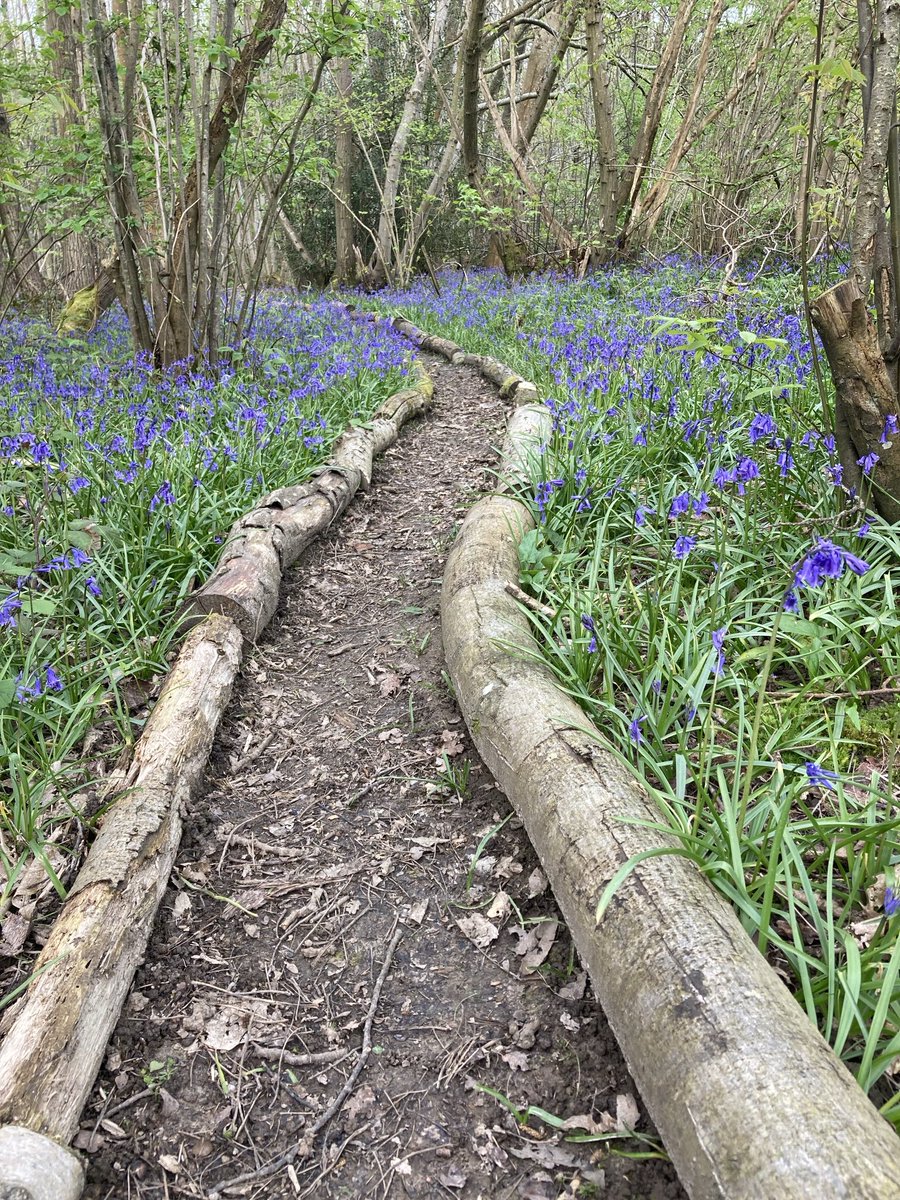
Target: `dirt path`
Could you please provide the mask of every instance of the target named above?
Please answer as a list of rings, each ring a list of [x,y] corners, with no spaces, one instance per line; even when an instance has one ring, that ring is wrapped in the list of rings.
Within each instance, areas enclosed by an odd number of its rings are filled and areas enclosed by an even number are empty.
[[[149,951],[112,1042],[77,1144],[89,1154],[89,1200],[224,1195],[267,1197],[518,1197],[530,1200],[576,1195],[651,1200],[684,1196],[669,1164],[611,1156],[602,1145],[565,1145],[535,1119],[525,1131],[478,1083],[562,1117],[588,1113],[604,1126],[633,1121],[634,1088],[584,976],[524,833],[514,817],[489,841],[472,870],[479,842],[511,812],[469,744],[442,670],[438,607],[443,557],[474,494],[489,489],[505,412],[494,391],[473,373],[429,361],[437,384],[435,413],[405,434],[377,469],[373,488],[293,572],[278,616],[245,669],[216,745],[205,788],[186,817],[186,837]],[[296,1160],[229,1191],[227,1181],[260,1170],[299,1145]],[[322,1120],[350,1081],[354,1085],[339,1111]],[[365,1044],[371,1051],[357,1080],[351,1075]]]

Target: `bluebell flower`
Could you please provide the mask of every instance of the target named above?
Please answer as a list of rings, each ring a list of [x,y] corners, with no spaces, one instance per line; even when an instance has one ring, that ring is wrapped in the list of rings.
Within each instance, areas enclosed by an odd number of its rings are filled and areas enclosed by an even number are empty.
[[[871,521],[867,520],[860,526],[856,536],[859,538],[865,538],[871,530]]]
[[[725,638],[728,632],[727,627],[722,627],[712,633],[711,638],[713,647],[717,654],[716,662],[713,669],[713,673],[718,677],[722,675],[726,659],[723,647]]]
[[[0,628],[17,628],[17,621],[14,613],[21,609],[22,605],[19,591],[14,591],[7,596],[0,604]]]
[[[752,445],[763,439],[771,437],[777,432],[777,425],[774,419],[771,415],[757,412],[751,422],[749,429],[749,437]]]
[[[892,917],[900,911],[900,894],[891,886],[887,886],[885,890],[884,901],[884,913],[886,917]]]
[[[795,589],[788,589],[785,594],[784,601],[784,610],[795,614],[800,612],[800,607],[797,595]]]
[[[94,576],[91,576],[86,579],[85,584],[86,587],[89,592],[96,597],[102,596],[102,591]]]
[[[871,452],[857,459],[857,463],[861,468],[864,475],[869,475],[880,460],[880,456],[876,452]]]
[[[900,424],[897,417],[893,414],[888,414],[885,421],[880,443],[884,448],[890,444],[890,439],[900,431]]]
[[[689,492],[684,491],[675,497],[671,504],[669,512],[669,519],[674,519],[688,511],[691,503],[691,497]]]
[[[681,536],[676,539],[673,550],[673,555],[675,559],[682,560],[686,558],[696,546],[696,538],[691,536]]]
[[[836,773],[821,766],[813,762],[807,762],[805,766],[806,773],[809,784],[818,787],[829,790],[835,790],[835,784],[840,781],[840,776]]]
[[[644,740],[643,734],[641,728],[641,724],[647,719],[645,715],[636,715],[629,724],[629,735],[632,741],[636,745],[640,745]]]
[[[635,511],[635,525],[639,527],[644,526],[646,522],[647,515],[656,513],[654,509],[639,505]]]
[[[794,579],[794,586],[819,587],[824,580],[830,578],[837,579],[842,576],[846,567],[856,574],[861,576],[869,570],[869,565],[857,556],[826,539],[820,539],[813,551],[805,557],[795,570]]]

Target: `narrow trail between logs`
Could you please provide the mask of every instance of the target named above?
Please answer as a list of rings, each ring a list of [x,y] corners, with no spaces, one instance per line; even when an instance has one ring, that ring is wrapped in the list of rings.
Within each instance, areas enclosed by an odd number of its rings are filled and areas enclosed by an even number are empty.
[[[423,357],[436,385],[434,411],[405,432],[376,468],[372,487],[289,574],[278,615],[245,665],[214,750],[204,788],[185,815],[185,839],[148,951],[111,1044],[75,1145],[87,1153],[88,1200],[172,1197],[502,1197],[544,1200],[565,1196],[660,1200],[684,1196],[669,1163],[616,1157],[601,1143],[569,1144],[535,1119],[526,1130],[481,1085],[564,1118],[590,1114],[599,1126],[652,1132],[605,1019],[597,1006],[524,831],[514,816],[477,852],[484,836],[512,814],[472,749],[443,672],[438,611],[442,567],[459,522],[474,498],[490,489],[506,414],[495,390],[470,371]]]

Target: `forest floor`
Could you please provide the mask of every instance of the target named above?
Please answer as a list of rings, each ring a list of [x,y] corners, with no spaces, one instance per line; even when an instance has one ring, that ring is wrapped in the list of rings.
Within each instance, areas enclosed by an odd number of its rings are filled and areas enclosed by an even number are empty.
[[[614,1039],[595,1000],[521,823],[513,816],[476,856],[480,843],[511,811],[470,744],[443,668],[438,611],[443,562],[463,515],[477,495],[491,489],[506,413],[494,390],[472,372],[425,360],[437,383],[433,413],[407,430],[378,465],[372,487],[289,575],[277,617],[245,665],[216,744],[203,788],[185,817],[185,838],[148,952],[110,1046],[75,1145],[88,1155],[88,1200],[193,1196],[545,1198],[599,1196],[615,1200],[673,1200],[684,1195],[671,1164],[661,1159],[633,1160],[609,1151],[647,1148],[633,1139],[575,1145],[534,1118],[524,1127],[479,1084],[563,1118],[589,1116],[597,1127],[653,1133]],[[372,1051],[341,1106],[323,1121],[343,1092],[365,1043]],[[264,1173],[294,1148],[294,1160]]]

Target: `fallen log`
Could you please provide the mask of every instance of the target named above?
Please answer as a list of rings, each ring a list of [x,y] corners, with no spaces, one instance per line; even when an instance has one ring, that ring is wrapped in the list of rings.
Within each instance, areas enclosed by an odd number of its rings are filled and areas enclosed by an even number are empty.
[[[535,525],[526,507],[509,497],[497,496],[478,502],[466,519],[447,563],[440,607],[445,656],[463,714],[479,753],[523,820],[643,1098],[690,1196],[700,1200],[895,1200],[900,1192],[900,1142],[754,946],[732,910],[688,861],[676,855],[644,861],[623,883],[599,925],[594,918],[598,898],[619,867],[635,854],[672,843],[646,826],[661,819],[630,773],[608,752],[582,710],[557,685],[529,632],[528,619],[506,589],[519,581],[518,541]]]
[[[201,777],[241,659],[242,637],[234,622],[215,614],[190,633],[173,666],[158,701],[135,748],[132,764],[41,954],[23,1006],[0,1047],[0,1196],[65,1199],[80,1194],[80,1172],[66,1166],[67,1157],[78,1160],[60,1145],[71,1141],[136,969],[143,958],[155,914],[166,887],[181,837],[181,811]],[[43,1167],[61,1162],[58,1190],[40,1191]]]
[[[255,642],[276,611],[283,574],[309,544],[344,511],[358,490],[368,490],[371,480],[373,460],[395,441],[404,423],[428,409],[434,390],[428,374],[416,364],[417,383],[391,396],[376,412],[369,428],[348,429],[335,444],[331,463],[319,469],[308,483],[279,489],[268,495],[233,525],[218,563],[208,581],[188,598],[182,612],[182,628],[189,628],[210,613],[221,613],[234,621],[248,641]]]

